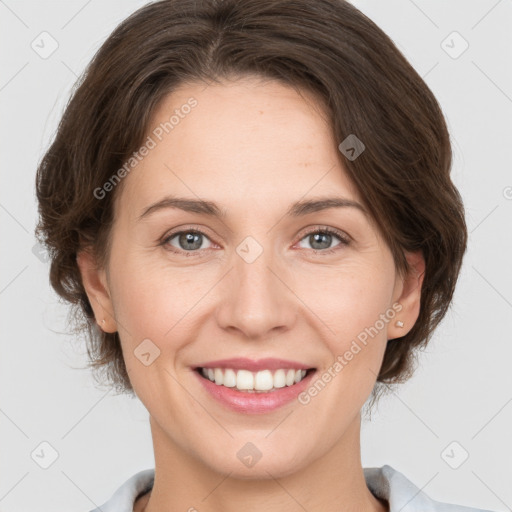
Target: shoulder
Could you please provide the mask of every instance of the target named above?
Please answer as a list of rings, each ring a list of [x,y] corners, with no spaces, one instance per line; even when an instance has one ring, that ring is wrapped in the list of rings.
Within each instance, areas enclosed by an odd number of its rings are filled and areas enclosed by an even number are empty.
[[[154,469],[146,469],[135,474],[123,483],[115,492],[107,502],[89,512],[133,512],[134,503],[138,497],[151,489],[153,485],[155,472]]]
[[[490,512],[492,511],[436,501],[430,498],[422,491],[401,473],[389,465],[385,465],[379,468],[364,468],[364,473],[367,485],[370,491],[378,498],[386,499],[389,503],[390,512]]]

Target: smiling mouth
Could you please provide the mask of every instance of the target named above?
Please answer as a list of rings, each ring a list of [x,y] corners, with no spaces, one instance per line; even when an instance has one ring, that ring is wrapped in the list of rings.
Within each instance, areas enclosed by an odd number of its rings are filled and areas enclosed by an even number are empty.
[[[202,377],[220,386],[231,388],[241,392],[252,393],[268,393],[276,391],[280,389],[293,386],[301,381],[310,374],[315,371],[315,367],[306,370],[302,369],[283,369],[271,370],[267,369],[255,372],[241,369],[221,368],[207,368],[199,367],[194,369]]]

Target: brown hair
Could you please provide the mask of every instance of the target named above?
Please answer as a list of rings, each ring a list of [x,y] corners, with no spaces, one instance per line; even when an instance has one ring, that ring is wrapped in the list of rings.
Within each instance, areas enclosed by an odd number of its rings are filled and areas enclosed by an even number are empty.
[[[418,320],[406,336],[388,341],[378,383],[400,383],[411,377],[416,348],[425,346],[451,303],[467,242],[463,203],[449,176],[452,156],[448,131],[441,110],[432,92],[383,31],[351,4],[343,0],[163,0],[144,6],[121,23],[99,49],[76,87],[64,113],[53,143],[42,159],[36,173],[40,218],[36,233],[49,250],[51,259],[50,282],[59,295],[77,307],[73,310],[85,320],[90,365],[104,373],[110,383],[122,391],[133,392],[125,367],[118,333],[104,333],[97,328],[75,258],[80,248],[92,246],[101,262],[107,261],[109,234],[113,218],[113,203],[120,187],[99,200],[93,192],[106,183],[140,145],[147,134],[149,121],[161,99],[185,82],[214,81],[232,76],[257,75],[314,93],[328,109],[334,137],[340,142],[353,133],[365,144],[365,151],[356,159],[343,158],[343,165],[392,251],[397,269],[402,273],[409,271],[403,251],[422,251],[426,265]]]

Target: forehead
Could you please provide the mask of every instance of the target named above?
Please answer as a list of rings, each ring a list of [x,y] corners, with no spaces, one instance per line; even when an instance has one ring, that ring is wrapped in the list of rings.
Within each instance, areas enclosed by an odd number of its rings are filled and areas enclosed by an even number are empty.
[[[151,147],[124,180],[120,203],[128,203],[134,212],[163,195],[170,194],[214,198],[219,204],[247,209],[252,205],[269,208],[271,200],[277,200],[283,207],[305,195],[339,194],[347,198],[358,199],[357,191],[346,175],[326,113],[319,102],[308,92],[300,91],[276,81],[263,81],[257,78],[245,78],[218,84],[193,83],[184,84],[164,98],[154,113],[148,127],[146,142]]]

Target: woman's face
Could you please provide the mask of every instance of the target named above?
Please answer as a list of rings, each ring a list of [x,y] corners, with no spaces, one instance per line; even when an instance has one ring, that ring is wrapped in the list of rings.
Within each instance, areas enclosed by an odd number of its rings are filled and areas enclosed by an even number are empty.
[[[106,271],[100,270],[96,279],[86,272],[86,256],[79,260],[97,320],[107,332],[118,330],[132,387],[149,412],[155,441],[189,456],[212,469],[244,478],[285,475],[308,465],[328,453],[358,450],[359,414],[376,381],[388,338],[403,336],[415,322],[419,300],[419,287],[410,286],[397,275],[392,255],[362,206],[360,197],[344,172],[337,142],[313,98],[281,84],[248,78],[219,85],[187,84],[168,96],[155,113],[140,161],[127,173],[116,202],[110,257]],[[251,378],[265,393],[239,391],[234,385],[251,388]],[[211,382],[199,369],[208,367],[218,383],[221,377],[226,386]],[[295,385],[295,370],[310,369],[304,380]],[[405,328],[395,327],[396,320],[404,321]]]

